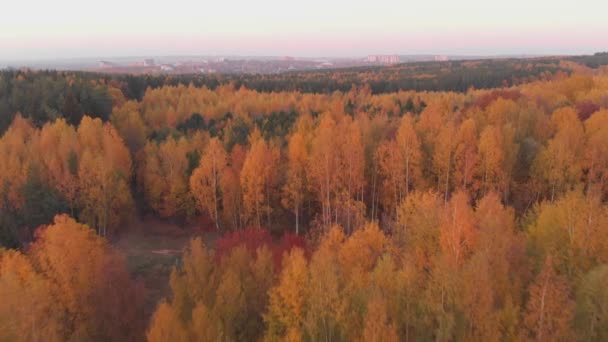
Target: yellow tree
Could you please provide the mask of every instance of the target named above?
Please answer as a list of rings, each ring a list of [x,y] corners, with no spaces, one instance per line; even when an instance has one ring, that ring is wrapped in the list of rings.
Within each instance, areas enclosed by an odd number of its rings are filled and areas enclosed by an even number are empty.
[[[34,156],[38,156],[35,150],[38,138],[38,133],[31,123],[17,114],[10,127],[0,140],[0,191],[14,209],[21,208],[24,199],[22,195],[21,190],[27,179],[28,172],[35,160]]]
[[[587,181],[590,185],[596,183],[600,190],[606,193],[608,184],[607,180],[608,178],[608,109],[594,113],[585,123],[585,144],[584,167],[587,171]]]
[[[331,340],[340,337],[339,322],[347,316],[343,311],[341,306],[342,298],[342,291],[344,284],[344,278],[338,262],[338,252],[344,239],[344,235],[340,227],[334,226],[324,235],[317,250],[312,257],[309,267],[309,283],[306,294],[307,300],[307,312],[304,325],[307,333],[312,339],[325,340]]]
[[[138,178],[147,203],[162,217],[188,216],[192,214],[194,201],[189,190],[189,165],[188,154],[198,150],[199,146],[195,142],[183,137],[178,140],[170,138],[159,144],[148,142],[143,150],[143,161],[139,169]]]
[[[380,342],[384,342],[399,341],[396,328],[390,321],[387,316],[387,305],[386,300],[376,297],[367,303],[367,310],[364,322],[365,322],[362,338],[363,341]]]
[[[515,215],[512,208],[503,206],[497,193],[491,192],[478,201],[475,211],[475,218],[478,228],[478,242],[475,247],[475,254],[480,254],[483,259],[487,260],[488,268],[490,276],[489,281],[495,296],[497,306],[504,307],[508,298],[517,298],[522,290],[522,279],[518,276],[521,270],[518,265],[523,264],[523,241],[520,236],[516,234],[515,223]],[[520,305],[519,301],[514,304]]]
[[[576,296],[576,318],[575,322],[579,332],[585,340],[604,340],[608,338],[608,318],[606,315],[606,309],[608,306],[608,298],[605,289],[608,284],[608,265],[603,264],[593,269],[583,277],[578,288]]]
[[[306,259],[302,250],[296,247],[290,251],[283,261],[283,268],[277,285],[270,290],[269,295],[270,299],[268,311],[263,317],[267,325],[267,338],[271,339],[289,337],[298,338],[302,336],[304,320],[307,314],[306,307],[306,294],[308,286],[308,269]]]
[[[390,242],[385,235],[380,229],[377,223],[371,221],[355,231],[345,242],[339,252],[339,259],[344,272],[348,275],[361,271],[370,272],[374,267],[381,256],[388,251]]]
[[[467,194],[464,192],[460,191],[455,193],[444,210],[440,228],[440,243],[442,250],[448,261],[455,265],[461,265],[472,251],[475,245],[476,237],[476,233],[475,221],[472,208],[471,208]]]
[[[192,312],[192,319],[190,328],[191,332],[189,340],[208,342],[216,341],[221,337],[218,327],[217,319],[204,304],[198,303]],[[178,340],[182,336],[178,336],[175,338],[171,338],[157,339],[160,341],[169,341]],[[175,331],[179,332],[182,326],[177,326]]]
[[[448,202],[448,196],[450,189],[450,178],[453,171],[454,154],[456,145],[456,141],[455,137],[456,133],[454,123],[450,121],[443,126],[436,137],[434,149],[432,157],[433,166],[433,170],[437,178],[437,190],[444,193],[444,202]]]
[[[574,303],[570,297],[570,291],[567,283],[561,276],[556,273],[550,257],[548,257],[536,279],[530,286],[528,291],[529,297],[526,309],[524,320],[525,325],[529,332],[531,338],[540,341],[571,340],[574,337],[571,330],[571,325],[574,314]]]
[[[421,144],[413,125],[413,120],[409,115],[405,115],[402,119],[398,131],[397,130],[396,143],[402,164],[400,168],[405,174],[405,195],[407,196],[413,187],[415,181],[418,180],[421,175],[420,162],[421,164]]]
[[[456,135],[457,143],[455,153],[455,166],[454,181],[456,185],[465,189],[470,189],[472,186],[478,161],[477,138],[477,129],[475,121],[472,119],[467,119],[460,124]]]
[[[356,211],[356,203],[362,203],[362,199],[364,184],[364,174],[365,164],[364,147],[362,143],[362,135],[359,125],[351,120],[350,117],[345,117],[340,123],[339,132],[343,132],[336,137],[338,141],[339,156],[338,167],[343,171],[338,173],[339,191],[340,198],[336,200],[336,209],[340,208],[346,218],[345,227],[348,231],[352,230],[354,211]]]
[[[552,116],[552,122],[556,129],[556,134],[548,143],[546,147],[540,152],[535,162],[535,167],[536,171],[545,182],[550,192],[550,197],[553,201],[556,195],[561,193],[570,189],[580,181],[582,176],[582,166],[584,151],[584,143],[585,139],[583,127],[574,109],[567,107],[556,110]]]
[[[500,321],[498,312],[495,308],[495,295],[492,281],[490,267],[486,253],[477,253],[471,257],[463,267],[462,278],[462,286],[460,293],[462,300],[462,310],[467,321],[467,325],[465,334],[465,339],[469,340],[486,341],[495,341],[500,340],[500,334],[499,325]]]
[[[245,157],[245,153],[241,147],[238,145],[233,148],[230,154],[228,165],[220,179],[220,186],[222,190],[222,202],[223,212],[226,222],[230,222],[235,229],[243,227],[243,214],[242,191],[240,183],[240,174]]]
[[[197,203],[199,210],[203,210],[207,211],[215,222],[218,232],[220,228],[219,208],[221,201],[221,178],[227,166],[227,156],[222,144],[217,138],[210,139],[210,141],[200,161],[199,166],[195,169],[190,177],[190,189]]]
[[[505,157],[500,129],[494,126],[487,126],[482,132],[479,140],[480,170],[482,181],[481,189],[483,194],[485,194],[492,190],[496,191],[499,190],[499,181],[501,177],[503,161]]]
[[[443,202],[439,195],[435,192],[423,192],[415,191],[399,206],[397,216],[397,223],[396,228],[393,233],[392,240],[404,255],[410,256],[419,269],[429,269],[433,259],[440,249],[440,232],[439,228],[442,222],[444,206]]]
[[[385,211],[389,213],[400,204],[405,191],[405,187],[400,157],[398,151],[396,141],[383,141],[378,147],[375,154],[375,160],[378,166],[380,176],[382,177],[381,188],[381,196],[380,201]]]
[[[338,158],[335,144],[336,136],[336,124],[331,115],[325,114],[322,118],[316,130],[312,143],[312,147],[308,169],[308,173],[312,189],[317,195],[322,206],[322,221],[325,226],[329,226],[332,221],[332,203],[336,194],[336,188],[338,184],[337,177]]]
[[[271,205],[270,201],[273,190],[272,188],[276,179],[277,165],[279,158],[279,149],[269,146],[257,129],[250,136],[251,147],[244,162],[240,177],[243,194],[244,207],[250,222],[255,222],[258,227],[262,227],[262,222],[261,217],[265,213],[267,217],[267,224],[270,224],[270,219]]]
[[[45,175],[47,176],[51,185],[56,188],[61,195],[68,201],[73,215],[78,193],[78,157],[80,154],[80,144],[75,130],[72,126],[68,125],[64,119],[58,119],[54,123],[45,125],[42,129],[40,135],[40,149],[45,152],[40,155],[41,162],[44,166]]]
[[[135,101],[129,101],[119,106],[115,107],[110,117],[110,121],[119,133],[129,150],[134,155],[143,148],[146,142],[147,133],[147,129],[139,111],[139,104]]]
[[[307,185],[306,180],[306,168],[308,164],[308,154],[304,135],[300,132],[296,131],[292,135],[289,140],[287,155],[288,159],[287,172],[287,180],[283,190],[284,194],[283,205],[292,210],[295,216],[295,232],[299,235],[299,221],[302,204]]]
[[[59,306],[66,316],[62,317],[63,340],[125,340],[138,339],[143,332],[141,318],[142,310],[141,289],[132,282],[127,270],[124,258],[109,246],[104,238],[97,236],[88,226],[80,224],[65,215],[55,216],[54,224],[39,232],[36,240],[28,253],[36,270],[48,281],[54,304]]]
[[[183,342],[190,341],[187,331],[176,315],[171,305],[163,301],[158,307],[152,317],[150,327],[146,334],[148,342],[161,342],[170,341]]]
[[[598,194],[584,194],[579,190],[574,190],[565,194],[553,203],[545,202],[539,207],[534,220],[528,229],[530,245],[542,256],[553,255],[553,263],[556,268],[567,275],[569,279],[575,279],[581,276],[595,265],[608,262],[608,244],[603,237],[608,233],[608,214]]]
[[[63,341],[62,317],[61,306],[54,302],[53,296],[49,282],[41,275],[36,272],[29,259],[18,251],[0,251],[0,296],[3,300],[0,306],[0,339],[8,341]]]
[[[389,200],[385,201],[386,210],[391,211],[397,207],[409,193],[421,176],[421,144],[415,131],[413,125],[413,121],[411,117],[407,115],[402,118],[401,123],[394,141],[386,142],[380,145],[377,151],[377,157],[380,168],[380,172],[385,181],[384,187],[391,195]]]
[[[133,202],[128,184],[130,179],[132,170],[130,154],[119,135],[110,124],[102,124],[101,120],[84,116],[77,130],[78,137],[82,150],[82,155],[78,166],[79,194],[80,219],[96,228],[99,234],[105,236],[108,230],[114,230],[128,219],[133,206]]]

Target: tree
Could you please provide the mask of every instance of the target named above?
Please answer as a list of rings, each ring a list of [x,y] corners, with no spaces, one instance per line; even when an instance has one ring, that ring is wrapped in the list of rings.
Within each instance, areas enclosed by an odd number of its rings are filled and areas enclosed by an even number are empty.
[[[482,183],[481,188],[484,195],[490,191],[500,191],[500,180],[502,177],[502,167],[504,159],[504,150],[502,144],[502,137],[500,129],[494,126],[487,126],[482,132],[479,140],[480,168],[480,175],[482,179]]]
[[[547,257],[540,272],[533,283],[528,287],[529,299],[526,308],[524,320],[525,325],[529,332],[530,337],[539,341],[556,340],[567,340],[573,335],[570,326],[572,322],[574,311],[574,303],[570,298],[570,291],[566,282],[560,275],[556,274],[551,257]]]
[[[462,295],[462,310],[467,321],[467,325],[465,334],[466,339],[484,341],[495,341],[500,339],[499,322],[500,322],[496,308],[494,288],[488,257],[485,253],[477,253],[463,266],[462,280],[463,287],[461,291]]]
[[[477,129],[475,121],[472,119],[467,119],[460,124],[456,136],[457,142],[454,159],[455,159],[455,166],[454,181],[457,187],[461,187],[464,189],[471,189],[473,185],[473,182],[478,162],[477,135]]]
[[[0,140],[0,190],[6,197],[11,208],[2,208],[6,210],[22,208],[23,202],[23,197],[20,191],[27,179],[28,171],[35,160],[33,156],[38,155],[35,149],[38,145],[38,133],[28,120],[22,118],[18,113],[7,131]]]
[[[536,171],[549,189],[549,197],[553,200],[560,194],[570,189],[579,182],[582,176],[582,158],[578,157],[584,155],[584,132],[582,123],[580,122],[574,109],[566,107],[555,111],[552,116],[552,122],[556,129],[555,136],[549,141],[547,145],[538,155],[535,166]]]
[[[337,252],[343,241],[344,237],[340,228],[334,227],[322,238],[319,247],[312,257],[309,267],[309,281],[306,293],[307,303],[307,313],[305,317],[304,325],[308,336],[312,339],[323,340],[328,340],[339,339],[341,335],[339,323],[347,316],[343,311],[341,305],[343,294],[342,292],[345,280],[338,262],[338,256]]]
[[[387,238],[375,222],[370,222],[356,230],[345,242],[339,252],[339,260],[344,273],[348,275],[361,271],[368,272],[372,270],[381,256],[389,249],[389,242]]]
[[[397,341],[399,340],[395,326],[388,320],[386,309],[387,304],[383,299],[375,298],[368,302],[367,307],[367,311],[365,319],[365,325],[362,336],[363,340],[376,342],[385,341]]]
[[[223,212],[226,222],[230,222],[234,229],[238,229],[243,228],[245,222],[244,218],[242,192],[240,181],[240,174],[246,155],[244,149],[239,145],[233,146],[233,148],[228,159],[229,160],[228,165],[220,179],[220,186],[222,190],[222,202]]]
[[[522,236],[516,233],[515,222],[515,214],[513,209],[502,205],[498,193],[490,192],[478,201],[474,214],[478,229],[477,242],[475,246],[473,258],[477,255],[486,262],[489,274],[488,284],[492,289],[494,296],[495,306],[499,308],[505,308],[508,301],[518,298],[523,289],[523,283],[522,274],[526,274],[524,265],[525,253],[524,242]],[[520,305],[519,301],[515,301],[513,305]]]
[[[584,276],[576,295],[576,326],[579,333],[583,336],[585,340],[605,340],[608,336],[608,318],[607,314],[608,298],[605,289],[608,284],[608,267],[604,264],[593,269]]]
[[[306,169],[308,162],[308,154],[303,134],[299,132],[295,132],[289,139],[288,152],[287,180],[283,190],[284,194],[283,205],[292,209],[295,216],[295,232],[299,235],[299,227],[301,208],[305,191],[307,187]]]
[[[203,136],[193,136],[189,138],[183,137],[179,139],[170,138],[159,144],[148,142],[143,151],[143,161],[139,169],[138,179],[147,204],[162,217],[177,217],[181,218],[188,217],[193,214],[195,202],[189,189],[189,179],[192,171],[196,166],[192,167],[188,156],[201,150],[203,145]]]
[[[131,340],[139,338],[143,334],[142,317],[142,289],[131,280],[126,268],[125,261],[105,240],[97,235],[88,226],[80,224],[65,215],[57,215],[53,224],[40,231],[28,254],[35,269],[47,281],[53,303],[60,308],[61,340],[79,339],[94,340]],[[37,290],[27,287],[28,292]]]
[[[336,210],[340,210],[346,218],[344,225],[347,231],[351,231],[354,222],[353,211],[350,207],[354,207],[356,202],[363,204],[362,199],[362,191],[364,187],[364,173],[365,165],[364,150],[361,133],[359,125],[351,121],[350,117],[346,117],[341,121],[339,131],[344,132],[336,137],[338,141],[339,156],[338,167],[342,172],[337,173],[339,185],[339,198],[335,203]]]
[[[459,191],[453,195],[444,211],[440,226],[440,245],[444,254],[449,262],[455,265],[461,265],[468,256],[473,251],[477,236],[477,231],[474,218],[473,211],[470,206],[468,197],[466,193]]]
[[[444,202],[448,202],[448,196],[450,189],[450,177],[453,171],[454,154],[456,145],[455,140],[456,129],[453,122],[449,122],[441,128],[437,136],[432,157],[433,165],[433,171],[435,172],[437,179],[437,191],[444,193]]]
[[[336,124],[332,117],[327,113],[321,120],[317,128],[313,139],[308,171],[309,177],[313,191],[317,194],[319,201],[322,205],[322,221],[325,226],[329,226],[332,221],[332,203],[337,192],[336,189],[338,183],[336,170],[338,165],[337,148],[335,148]]]
[[[414,187],[415,183],[420,180],[422,174],[421,165],[421,145],[416,132],[413,127],[413,121],[411,117],[406,115],[402,118],[401,123],[394,141],[386,142],[380,145],[377,151],[377,157],[381,174],[385,180],[384,187],[390,195],[390,200],[385,201],[385,209],[390,212],[396,208],[410,192]]]
[[[403,169],[405,173],[405,195],[407,196],[413,187],[414,180],[418,180],[421,175],[420,162],[421,164],[421,144],[415,131],[413,125],[413,120],[409,115],[405,115],[401,120],[400,126],[397,132],[396,141],[401,159],[403,163],[401,169]]]
[[[398,207],[397,226],[393,234],[392,241],[401,249],[403,254],[411,256],[417,266],[421,269],[429,269],[431,265],[432,260],[440,249],[440,227],[443,214],[444,206],[439,196],[436,192],[423,192],[415,191]]]
[[[96,229],[100,235],[105,236],[109,230],[115,230],[129,218],[133,206],[133,202],[128,184],[131,176],[132,166],[130,154],[115,129],[109,124],[102,124],[101,120],[84,116],[77,131],[78,139],[82,149],[82,155],[79,161],[78,168],[79,192],[78,205],[80,209],[80,219]]]
[[[57,190],[67,201],[70,207],[70,212],[73,216],[78,193],[78,157],[80,154],[80,145],[76,131],[73,126],[68,125],[64,119],[58,119],[54,123],[43,126],[40,133],[40,149],[45,152],[41,154],[41,161],[44,167],[44,173],[48,178],[49,184]]]
[[[200,210],[205,210],[210,214],[216,225],[216,228],[219,232],[220,226],[219,208],[221,201],[221,178],[227,165],[227,157],[224,149],[220,141],[216,138],[212,138],[209,143],[200,161],[199,166],[195,169],[190,178],[190,188],[197,203]]]
[[[270,213],[272,208],[270,201],[277,170],[277,164],[279,157],[279,150],[269,146],[256,129],[250,138],[251,142],[251,147],[244,162],[240,177],[243,194],[244,207],[250,222],[255,222],[258,228],[262,227],[261,215],[266,214],[267,218],[266,223],[270,225]]]
[[[585,150],[584,167],[587,171],[587,181],[589,185],[596,184],[604,194],[608,190],[607,186],[608,174],[608,111],[604,110],[594,113],[585,123]]]
[[[151,325],[146,335],[148,341],[153,342],[174,341],[178,342],[189,341],[188,334],[186,330],[176,316],[171,306],[167,302],[162,302],[156,310],[151,320]],[[199,321],[197,318],[197,324]]]
[[[209,342],[215,341],[219,338],[220,334],[218,327],[217,319],[204,304],[198,303],[192,313],[191,331],[192,331],[190,340]],[[162,339],[158,339],[159,341],[178,340],[182,337],[178,335],[175,339],[170,337]],[[176,332],[180,331],[181,327],[178,326]]]
[[[307,311],[306,306],[306,295],[308,280],[308,271],[307,262],[301,249],[293,249],[283,261],[283,269],[280,276],[278,284],[269,291],[270,300],[267,314],[264,315],[264,319],[267,325],[267,334],[268,339],[287,337],[285,336],[294,337],[302,335],[303,326]]]
[[[63,337],[62,316],[61,307],[54,302],[49,282],[35,270],[28,257],[17,251],[0,251],[0,296],[4,299],[0,307],[0,338],[4,340],[35,341],[45,340],[50,341],[61,341]]]
[[[110,121],[119,133],[131,153],[134,156],[144,147],[148,133],[148,131],[139,111],[139,104],[135,101],[129,101],[119,106],[115,107],[110,117]]]
[[[553,254],[553,263],[556,268],[567,275],[570,280],[580,277],[594,266],[608,261],[608,245],[604,238],[608,225],[608,215],[605,207],[598,196],[594,194],[585,195],[578,189],[565,194],[564,196],[553,203],[543,202],[538,209],[535,219],[528,228],[530,244],[541,258]]]

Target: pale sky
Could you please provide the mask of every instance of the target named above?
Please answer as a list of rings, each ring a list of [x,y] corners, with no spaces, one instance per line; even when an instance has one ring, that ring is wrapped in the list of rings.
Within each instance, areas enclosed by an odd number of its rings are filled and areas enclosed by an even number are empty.
[[[418,1],[394,0],[352,0],[348,1],[316,0],[289,1],[273,0],[176,0],[154,1],[107,0],[99,1],[75,0],[2,0],[0,11],[0,60],[135,56],[196,55],[335,56],[363,56],[369,54],[462,54],[469,55],[526,54],[580,54],[608,50],[608,0],[422,0]]]

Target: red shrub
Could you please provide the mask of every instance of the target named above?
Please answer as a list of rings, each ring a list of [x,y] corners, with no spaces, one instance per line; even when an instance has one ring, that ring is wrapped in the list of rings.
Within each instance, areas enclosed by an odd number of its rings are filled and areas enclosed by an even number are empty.
[[[271,247],[272,243],[272,238],[270,234],[267,230],[254,228],[247,228],[243,230],[231,232],[225,234],[216,240],[216,255],[218,262],[224,255],[228,255],[232,249],[238,246],[244,245],[250,253],[254,256],[256,249],[264,245]]]
[[[257,249],[263,246],[267,246],[270,250],[273,256],[275,269],[280,269],[282,264],[282,258],[286,252],[289,252],[292,248],[297,247],[306,251],[306,246],[305,239],[292,233],[285,234],[279,239],[273,239],[267,229],[248,228],[244,230],[231,232],[225,234],[215,241],[216,260],[219,262],[222,258],[230,253],[233,248],[244,245],[253,258]]]
[[[275,265],[278,270],[282,264],[282,258],[286,252],[288,252],[293,248],[300,248],[304,250],[306,255],[308,256],[305,239],[301,236],[297,235],[293,233],[285,233],[282,237],[279,243],[276,243],[273,249],[273,254]]]
[[[475,106],[476,106],[484,110],[493,102],[499,98],[515,101],[523,95],[517,90],[495,90],[493,91],[479,96],[475,102]]]
[[[592,114],[600,109],[600,107],[594,103],[590,101],[584,101],[576,104],[576,109],[578,113],[578,116],[581,121],[584,121],[589,118]]]

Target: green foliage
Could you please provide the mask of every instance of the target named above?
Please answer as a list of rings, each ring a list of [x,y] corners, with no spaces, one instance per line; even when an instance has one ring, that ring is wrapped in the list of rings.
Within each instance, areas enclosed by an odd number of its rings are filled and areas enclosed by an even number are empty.
[[[69,210],[68,204],[55,189],[50,187],[42,181],[39,172],[35,169],[31,169],[28,179],[22,190],[25,199],[24,206],[21,213],[23,225],[32,229],[44,224],[50,224],[54,216],[61,213],[67,213]]]
[[[255,123],[260,130],[263,136],[266,140],[270,140],[275,137],[286,137],[294,124],[299,114],[294,111],[288,113],[280,111],[282,112],[274,112],[269,115],[263,116],[255,120]]]
[[[576,322],[577,327],[584,340],[591,341],[604,341],[608,339],[608,292],[605,291],[608,286],[608,266],[604,264],[593,269],[585,275],[581,282],[581,285],[577,293]]]
[[[207,128],[207,126],[204,119],[202,115],[198,113],[193,113],[188,119],[177,126],[177,129],[185,133],[192,131],[203,130]]]
[[[4,132],[10,124],[17,112],[30,119],[36,126],[41,126],[45,123],[61,117],[65,118],[69,123],[77,125],[85,114],[106,121],[112,109],[111,99],[104,85],[96,85],[91,81],[97,78],[92,75],[81,73],[70,73],[50,71],[2,71],[0,75],[0,132]]]
[[[22,240],[30,240],[32,231],[40,226],[52,223],[53,219],[55,215],[68,212],[68,204],[57,191],[43,182],[37,169],[33,168],[29,172],[27,180],[21,191],[24,197],[24,204],[22,208],[17,209],[12,206],[8,199],[4,198],[1,206],[0,215],[0,246],[11,248],[19,247]]]

